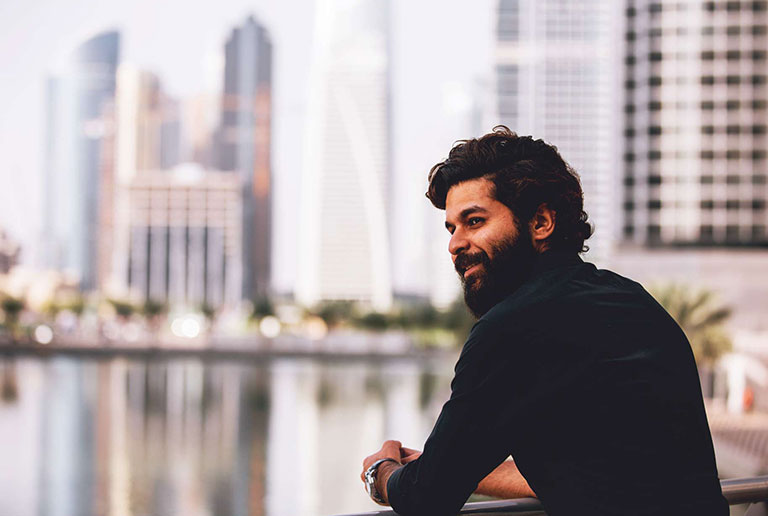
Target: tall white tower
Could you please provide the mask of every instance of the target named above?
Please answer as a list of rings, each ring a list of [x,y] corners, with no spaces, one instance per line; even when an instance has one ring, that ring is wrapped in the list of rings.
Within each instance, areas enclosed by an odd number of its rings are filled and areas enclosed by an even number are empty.
[[[623,3],[612,0],[587,0],[580,2],[569,2],[562,0],[499,0],[497,26],[497,96],[499,121],[519,134],[530,134],[556,146],[564,158],[580,175],[585,196],[585,207],[595,228],[595,235],[586,242],[591,248],[589,256],[592,261],[600,260],[609,252],[615,239],[615,215],[619,209],[617,195],[621,153],[619,149],[621,144],[619,111],[620,99],[620,40]]]
[[[389,3],[372,0],[317,0],[314,51],[310,82],[304,173],[302,184],[299,269],[296,286],[296,299],[307,306],[325,300],[354,300],[366,303],[379,310],[387,310],[392,302],[388,221],[389,155]]]

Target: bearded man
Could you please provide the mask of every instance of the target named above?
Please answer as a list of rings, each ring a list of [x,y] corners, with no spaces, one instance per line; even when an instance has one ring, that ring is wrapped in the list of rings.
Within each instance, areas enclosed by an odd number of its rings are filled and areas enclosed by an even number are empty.
[[[668,514],[727,515],[729,507],[722,495],[696,367],[688,341],[679,326],[638,283],[585,262],[579,256],[592,231],[583,208],[583,196],[578,177],[552,145],[496,127],[492,133],[453,146],[448,158],[431,169],[427,196],[436,207],[445,210],[445,225],[450,233],[449,251],[463,285],[466,304],[478,319],[468,337],[455,368],[450,395],[422,452],[403,447],[398,441],[386,441],[379,451],[364,459],[362,477],[373,499],[404,516],[455,515],[473,492],[503,498],[538,496],[548,515],[655,515]]]

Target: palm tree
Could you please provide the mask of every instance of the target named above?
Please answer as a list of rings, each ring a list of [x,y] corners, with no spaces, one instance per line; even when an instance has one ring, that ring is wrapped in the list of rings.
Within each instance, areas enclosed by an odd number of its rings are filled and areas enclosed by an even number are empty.
[[[713,365],[723,355],[732,349],[732,343],[725,325],[731,314],[731,308],[718,303],[712,291],[704,289],[696,290],[684,285],[671,284],[650,289],[651,293],[676,321],[681,326],[691,345],[697,363],[701,371],[704,394],[711,396],[713,385]]]
[[[687,286],[672,284],[651,289],[651,293],[679,324],[688,338],[697,361],[700,364],[712,365],[719,357],[731,350],[732,344],[725,325],[731,314],[731,309],[717,302],[713,292],[705,289],[699,290],[694,290]]]

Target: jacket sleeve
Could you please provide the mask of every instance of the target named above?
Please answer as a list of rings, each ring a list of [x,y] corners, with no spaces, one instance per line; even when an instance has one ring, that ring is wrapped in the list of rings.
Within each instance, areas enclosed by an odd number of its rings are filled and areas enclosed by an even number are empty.
[[[481,480],[509,456],[511,431],[516,421],[523,419],[528,406],[533,402],[526,389],[525,360],[516,350],[527,349],[526,343],[514,341],[527,338],[524,332],[514,331],[510,332],[506,324],[503,332],[490,323],[481,320],[473,328],[462,350],[451,385],[451,396],[444,406],[419,458],[394,472],[388,480],[387,489],[390,505],[401,516],[452,515],[458,512]]]

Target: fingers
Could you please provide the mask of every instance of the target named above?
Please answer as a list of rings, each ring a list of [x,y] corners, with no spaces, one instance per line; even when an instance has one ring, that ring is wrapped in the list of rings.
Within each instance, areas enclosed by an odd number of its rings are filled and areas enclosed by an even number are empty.
[[[403,457],[415,454],[419,454],[422,452],[419,450],[417,450],[405,447],[401,447],[400,450],[401,457]]]
[[[402,459],[401,450],[402,445],[400,441],[393,440],[389,440],[384,442],[380,450],[376,453],[365,458],[363,462],[363,470],[360,476],[361,480],[365,482],[365,472],[370,466],[372,464],[378,460],[384,458],[391,458],[401,463]]]

